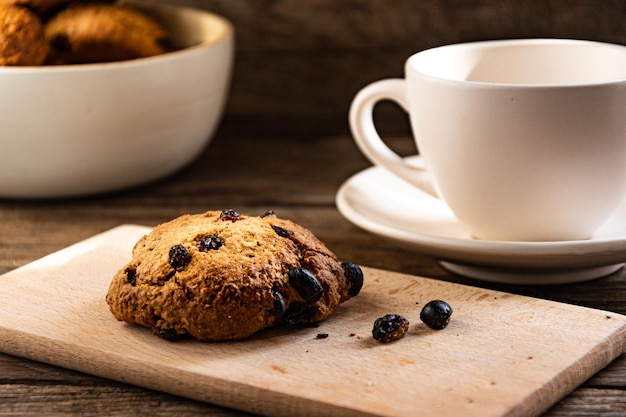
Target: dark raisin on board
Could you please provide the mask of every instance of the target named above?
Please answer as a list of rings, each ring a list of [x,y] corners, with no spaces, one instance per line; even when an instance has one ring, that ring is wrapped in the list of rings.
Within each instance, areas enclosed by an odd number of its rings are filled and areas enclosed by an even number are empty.
[[[183,245],[179,244],[180,245],[175,245],[170,248],[169,255],[169,263],[174,269],[179,270],[183,269],[190,261],[191,257],[187,249]]]
[[[358,295],[363,285],[364,280],[363,273],[361,269],[357,264],[350,262],[343,262],[341,265],[344,271],[344,273],[350,284],[350,288],[348,292],[350,296],[354,296]]]
[[[452,312],[452,308],[447,302],[440,300],[432,300],[423,307],[420,313],[420,319],[428,326],[433,329],[438,330],[444,329],[449,323]]]
[[[324,290],[316,276],[305,268],[295,267],[289,270],[288,275],[289,283],[307,303],[315,303],[323,296]]]
[[[241,220],[241,215],[238,211],[231,209],[226,209],[228,210],[223,210],[220,214],[220,220],[226,221],[230,221],[234,222],[240,220]]]
[[[329,334],[327,333],[319,333],[316,335],[316,339],[325,339],[329,337]]]
[[[407,332],[410,324],[408,320],[402,316],[397,314],[388,314],[375,320],[372,333],[374,339],[382,343],[388,343],[402,338]]]
[[[217,236],[213,235],[211,236],[205,237],[198,241],[196,245],[201,252],[207,252],[211,250],[217,250],[225,244],[224,240]]]

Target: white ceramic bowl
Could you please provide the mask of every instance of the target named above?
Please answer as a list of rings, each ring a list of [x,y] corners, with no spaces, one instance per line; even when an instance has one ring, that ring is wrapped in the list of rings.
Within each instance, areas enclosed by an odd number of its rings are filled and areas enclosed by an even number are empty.
[[[157,18],[170,30],[175,45],[183,48],[159,56],[112,63],[33,67],[0,67],[0,197],[35,198],[65,197],[105,192],[141,184],[170,174],[192,161],[207,146],[222,116],[228,94],[234,54],[234,30],[232,24],[224,18],[208,12],[174,6],[131,2]]]

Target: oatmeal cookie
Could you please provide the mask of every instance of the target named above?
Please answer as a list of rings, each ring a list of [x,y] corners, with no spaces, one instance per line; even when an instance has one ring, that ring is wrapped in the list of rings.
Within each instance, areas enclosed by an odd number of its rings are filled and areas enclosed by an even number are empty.
[[[51,46],[51,56],[50,63],[77,64],[119,61],[153,56],[167,52],[167,45],[169,41],[169,34],[163,26],[152,18],[131,6],[112,4],[87,4],[72,5],[57,14],[48,21],[45,28],[46,38]]]
[[[52,14],[64,7],[74,0],[0,0],[0,6],[5,5],[13,5],[26,8],[34,12],[44,20]],[[80,0],[84,2],[88,0]]]
[[[42,64],[46,57],[48,50],[48,45],[44,37],[44,31],[42,23],[39,17],[31,11],[25,8],[9,5],[4,5],[0,7],[0,65],[5,66],[36,66]]]
[[[233,210],[226,210],[183,216],[155,227],[152,232],[139,240],[133,250],[132,260],[114,275],[106,299],[113,314],[118,320],[141,325],[152,329],[154,334],[171,340],[186,335],[205,341],[218,341],[244,339],[265,328],[277,325],[304,325],[319,322],[327,318],[339,304],[358,294],[363,283],[363,276],[360,268],[354,263],[338,261],[335,255],[307,229],[288,220],[279,218],[271,212],[258,216],[243,215]]]

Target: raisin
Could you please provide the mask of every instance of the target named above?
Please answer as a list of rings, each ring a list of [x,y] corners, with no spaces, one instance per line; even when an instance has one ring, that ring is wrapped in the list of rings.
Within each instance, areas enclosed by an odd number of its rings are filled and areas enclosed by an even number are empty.
[[[164,37],[166,38],[158,38],[157,41],[160,46],[167,51],[175,50],[175,46],[172,41],[169,37]]]
[[[329,337],[329,334],[327,333],[319,333],[316,335],[316,339],[325,339]]]
[[[127,277],[127,281],[130,285],[135,286],[136,284],[137,279],[136,270],[135,268],[127,268],[125,271]]]
[[[372,333],[374,339],[382,343],[388,343],[404,337],[409,327],[409,321],[401,315],[395,314],[388,314],[375,320]]]
[[[438,330],[444,329],[449,323],[452,313],[452,309],[449,304],[441,300],[432,300],[423,307],[420,313],[420,319],[428,326],[433,329]]]
[[[290,231],[279,226],[273,225],[272,224],[271,228],[275,231],[278,236],[286,238],[293,234],[294,233]]]
[[[268,210],[260,217],[262,218],[270,216],[275,215],[275,212],[272,210]]]
[[[324,291],[319,281],[316,276],[306,269],[299,267],[294,267],[288,272],[289,283],[307,303],[316,303],[323,295]]]
[[[270,313],[278,318],[282,318],[285,313],[286,309],[286,304],[284,298],[280,292],[276,289],[272,289],[272,294],[274,298],[273,307]]]
[[[175,329],[165,329],[157,327],[154,327],[152,330],[154,335],[167,340],[170,341],[177,341],[182,339],[185,335],[185,334],[178,333]]]
[[[194,300],[195,296],[192,290],[188,288],[185,288],[184,291],[185,298],[190,301],[193,300]]]
[[[234,222],[240,220],[241,220],[241,215],[238,211],[231,209],[226,209],[228,210],[223,210],[220,215],[220,220],[226,221],[230,221]]]
[[[58,34],[53,36],[50,40],[50,44],[55,50],[64,52],[68,52],[72,50],[72,44],[67,36],[60,34]]]
[[[169,253],[169,263],[174,269],[179,270],[183,269],[187,265],[191,259],[190,255],[188,251],[184,246],[179,244],[171,247]]]
[[[350,287],[348,292],[350,296],[354,297],[354,296],[358,295],[363,285],[364,280],[363,273],[361,269],[357,264],[350,262],[343,262],[341,265],[344,271],[344,274],[350,283]]]
[[[317,310],[314,304],[309,304],[298,302],[293,302],[290,306],[285,313],[283,317],[283,323],[290,325],[307,325],[311,324]]]
[[[217,236],[213,235],[211,236],[202,238],[196,245],[198,249],[202,252],[207,252],[210,250],[217,250],[224,245],[224,240]]]

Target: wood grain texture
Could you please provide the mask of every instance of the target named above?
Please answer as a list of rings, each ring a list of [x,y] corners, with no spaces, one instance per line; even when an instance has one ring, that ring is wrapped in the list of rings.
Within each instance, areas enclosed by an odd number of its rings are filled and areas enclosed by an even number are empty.
[[[365,268],[365,284],[360,296],[341,306],[331,318],[316,328],[266,330],[246,341],[233,343],[168,342],[154,337],[149,330],[114,321],[103,298],[113,273],[129,260],[131,247],[149,228],[122,225],[0,277],[0,351],[186,397],[268,415],[299,416],[345,415],[364,416],[412,416],[418,414],[449,416],[533,416],[541,413],[623,352],[626,347],[626,316],[457,284]],[[403,340],[383,346],[370,336],[373,320],[392,311],[404,315],[414,324]],[[441,331],[432,331],[419,321],[419,306],[436,297],[448,300],[455,310],[450,326]],[[320,332],[328,334],[327,340],[315,337]]]

